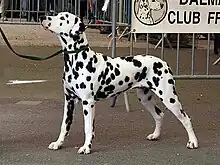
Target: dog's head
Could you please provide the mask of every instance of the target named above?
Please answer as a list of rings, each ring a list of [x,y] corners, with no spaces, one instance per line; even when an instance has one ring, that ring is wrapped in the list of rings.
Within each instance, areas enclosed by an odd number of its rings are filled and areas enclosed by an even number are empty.
[[[85,25],[81,22],[80,18],[68,12],[62,12],[55,16],[44,16],[40,17],[41,25],[46,29],[58,35],[67,35],[71,37],[75,40],[79,39],[80,38],[79,35],[83,33],[85,30]]]
[[[159,2],[156,0],[140,0],[139,6],[142,10],[142,8],[149,10],[157,10],[155,11],[162,9],[164,5],[164,4]]]

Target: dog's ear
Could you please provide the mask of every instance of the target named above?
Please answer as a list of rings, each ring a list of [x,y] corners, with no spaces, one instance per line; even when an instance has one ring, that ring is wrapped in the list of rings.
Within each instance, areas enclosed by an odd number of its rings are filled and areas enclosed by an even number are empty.
[[[78,36],[83,33],[85,31],[85,27],[84,23],[82,23],[77,17],[75,20],[75,24],[74,24],[72,29],[71,29],[69,33],[71,34],[69,34],[72,39],[73,37],[73,40],[77,40],[81,37]]]

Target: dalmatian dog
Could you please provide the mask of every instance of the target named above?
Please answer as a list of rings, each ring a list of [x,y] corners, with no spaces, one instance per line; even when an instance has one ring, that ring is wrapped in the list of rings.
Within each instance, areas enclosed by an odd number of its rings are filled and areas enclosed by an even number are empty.
[[[137,0],[140,2],[137,2],[138,4],[137,17],[143,22],[147,23],[148,25],[150,24],[154,24],[154,20],[152,16],[152,11],[157,11],[162,9],[164,5],[164,4],[159,2],[156,0]]]
[[[148,55],[143,55],[131,56],[112,58],[108,56],[105,56],[100,53],[95,52],[89,47],[85,32],[85,27],[78,17],[68,12],[62,12],[55,16],[44,16],[39,19],[44,28],[56,34],[60,41],[64,52],[64,65],[63,84],[65,96],[64,111],[60,134],[57,140],[49,145],[49,149],[56,150],[60,148],[69,132],[73,117],[74,105],[78,100],[82,103],[84,118],[84,123],[85,141],[83,146],[79,148],[78,153],[83,154],[90,154],[92,146],[92,141],[95,136],[94,128],[95,120],[95,103],[100,100],[116,96],[132,88],[136,88],[139,100],[143,105],[151,114],[155,121],[155,128],[153,133],[147,136],[147,140],[155,140],[159,138],[161,131],[162,122],[164,113],[157,107],[155,97],[159,98],[163,103],[179,120],[187,131],[189,140],[186,147],[192,149],[198,148],[198,142],[193,129],[190,118],[184,111],[179,101],[175,87],[175,81],[172,75],[171,69],[167,63],[156,57]]]

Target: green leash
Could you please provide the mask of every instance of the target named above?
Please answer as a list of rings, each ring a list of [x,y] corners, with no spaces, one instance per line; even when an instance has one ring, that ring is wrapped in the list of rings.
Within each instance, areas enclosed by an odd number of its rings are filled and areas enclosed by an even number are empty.
[[[16,52],[14,50],[10,44],[6,36],[1,28],[0,27],[0,32],[6,44],[13,53],[18,56],[22,58],[29,59],[29,60],[42,61],[49,59],[58,55],[59,54],[64,52],[65,53],[79,53],[81,51],[86,49],[87,47],[88,49],[88,45],[84,46],[82,46],[78,49],[73,51],[66,51],[62,50],[62,49],[56,52],[49,56],[45,57],[32,56],[19,54]]]

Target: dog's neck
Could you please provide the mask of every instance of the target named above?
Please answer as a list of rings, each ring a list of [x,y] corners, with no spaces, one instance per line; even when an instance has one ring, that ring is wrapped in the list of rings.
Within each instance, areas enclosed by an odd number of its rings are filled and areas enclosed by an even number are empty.
[[[88,44],[88,40],[87,42],[86,34],[84,32],[81,34],[79,34],[79,39],[75,40],[69,35],[65,33],[58,36],[59,39],[61,43],[62,47],[64,51],[75,51],[80,49],[81,47],[89,45]]]

